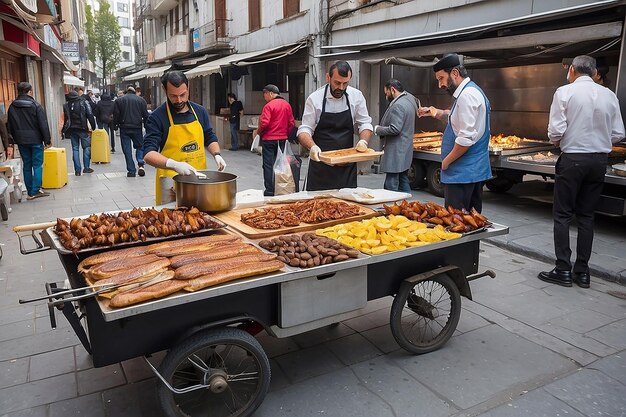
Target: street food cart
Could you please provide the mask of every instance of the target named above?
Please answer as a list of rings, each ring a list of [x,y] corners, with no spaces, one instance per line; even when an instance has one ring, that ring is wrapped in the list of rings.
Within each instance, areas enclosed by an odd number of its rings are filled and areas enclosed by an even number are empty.
[[[51,225],[18,226],[15,230],[20,238],[20,249],[23,254],[55,249],[68,277],[63,289],[52,283],[46,283],[46,291],[52,327],[56,327],[54,308],[62,310],[84,347],[92,357],[94,366],[99,367],[142,356],[160,380],[158,391],[160,403],[167,416],[193,415],[248,416],[261,404],[268,390],[271,372],[268,358],[259,343],[246,329],[252,322],[261,325],[272,337],[287,337],[336,323],[359,315],[369,301],[389,296],[395,297],[390,312],[390,326],[394,337],[401,347],[412,353],[424,353],[441,348],[453,334],[461,313],[461,296],[472,299],[469,281],[485,275],[495,276],[491,270],[478,275],[480,240],[508,233],[508,227],[492,224],[454,239],[371,256],[363,253],[342,262],[324,264],[304,269],[287,266],[275,272],[234,281],[189,293],[179,292],[163,298],[121,308],[112,308],[87,287],[85,277],[78,272],[80,263],[89,256],[118,249],[110,246],[73,251],[65,248]],[[241,236],[242,225],[222,224],[218,215],[216,228],[185,236],[175,236],[175,245],[185,246],[185,240],[193,236],[232,234],[259,248],[264,246],[259,238]],[[158,369],[150,363],[150,354],[165,350],[169,351]],[[380,213],[368,208],[363,217],[372,218]],[[159,238],[126,246],[153,244]],[[273,232],[262,230],[262,236],[271,237]],[[34,239],[35,247],[26,244],[28,238]],[[222,219],[232,216],[232,212],[226,212]]]

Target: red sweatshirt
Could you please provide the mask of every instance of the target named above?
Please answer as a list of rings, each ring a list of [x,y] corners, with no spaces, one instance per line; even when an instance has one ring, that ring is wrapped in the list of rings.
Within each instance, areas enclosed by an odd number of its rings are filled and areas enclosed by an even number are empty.
[[[289,134],[294,127],[294,119],[292,109],[289,103],[283,97],[278,96],[267,103],[263,108],[257,132],[260,136],[262,140],[284,140],[288,138]]]

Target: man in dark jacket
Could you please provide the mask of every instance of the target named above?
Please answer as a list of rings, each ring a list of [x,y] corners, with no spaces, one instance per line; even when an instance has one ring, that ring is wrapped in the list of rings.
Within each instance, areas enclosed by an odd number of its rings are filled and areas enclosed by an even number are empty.
[[[17,99],[13,101],[8,110],[8,129],[10,142],[18,145],[23,164],[24,183],[27,189],[28,195],[27,200],[48,196],[50,194],[41,190],[44,153],[44,148],[51,147],[51,137],[45,111],[41,105],[34,100],[31,83],[21,82],[17,85],[18,95]]]
[[[120,134],[122,149],[125,157],[128,177],[135,177],[137,172],[142,178],[145,175],[143,153],[143,135],[142,128],[147,120],[149,115],[148,114],[146,101],[135,94],[135,90],[133,86],[128,86],[125,95],[114,101],[114,125],[120,128]],[[135,150],[135,154],[138,166],[137,171],[132,157],[132,152],[131,143]]]
[[[76,177],[81,175],[81,166],[79,145],[83,150],[83,159],[84,169],[82,173],[90,173],[95,172],[90,168],[91,144],[91,140],[87,123],[91,126],[91,130],[96,130],[96,123],[89,104],[74,91],[70,91],[67,96],[67,101],[64,105],[63,109],[64,113],[64,121],[63,132],[70,137],[72,145],[72,151],[73,161]]]
[[[113,117],[114,103],[111,99],[110,95],[105,93],[101,96],[101,100],[97,103],[94,111],[94,115],[97,121],[98,127],[100,129],[104,129],[110,137],[111,153],[115,153],[115,139],[113,125]]]

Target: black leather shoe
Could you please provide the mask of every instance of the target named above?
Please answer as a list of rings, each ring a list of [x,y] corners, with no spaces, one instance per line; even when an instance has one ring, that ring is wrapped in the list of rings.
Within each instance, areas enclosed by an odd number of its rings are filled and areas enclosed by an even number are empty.
[[[572,275],[570,271],[563,271],[555,268],[551,271],[547,272],[541,272],[538,274],[538,278],[543,281],[559,285],[566,287],[572,287]]]
[[[584,288],[589,288],[590,286],[590,274],[588,273],[576,273],[576,272],[572,274],[572,279],[579,287]]]

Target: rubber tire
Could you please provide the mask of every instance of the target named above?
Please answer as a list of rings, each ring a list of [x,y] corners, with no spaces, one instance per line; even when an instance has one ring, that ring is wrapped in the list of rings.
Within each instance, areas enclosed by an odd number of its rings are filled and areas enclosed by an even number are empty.
[[[238,414],[230,414],[239,417],[251,416],[264,400],[270,386],[271,372],[269,360],[263,349],[257,340],[247,332],[236,328],[225,327],[199,332],[184,340],[169,351],[160,366],[160,374],[171,384],[172,375],[181,363],[194,352],[208,345],[223,344],[233,344],[245,349],[256,358],[261,372],[260,383],[256,398],[253,399],[249,406]],[[164,384],[159,382],[157,392],[159,402],[166,416],[173,417],[188,416],[177,407],[174,395]]]
[[[513,181],[507,178],[501,177],[496,177],[486,182],[486,187],[491,191],[495,193],[504,193],[508,191],[513,187],[514,183]]]
[[[426,174],[426,170],[423,163],[420,161],[416,161],[414,160],[411,165],[408,171],[409,182],[411,189],[420,189],[424,188],[427,184],[425,178]]]
[[[411,353],[418,354],[422,354],[437,350],[443,346],[448,341],[455,331],[458,324],[461,312],[461,303],[460,292],[455,282],[448,275],[442,274],[425,280],[419,281],[413,285],[402,285],[392,304],[390,316],[390,323],[391,331],[396,341],[402,348]],[[451,303],[449,320],[441,331],[436,337],[430,345],[416,345],[412,343],[404,332],[401,321],[403,312],[407,301],[412,289],[417,285],[424,283],[429,281],[433,281],[441,285],[446,290],[450,297]]]
[[[440,197],[444,197],[444,186],[441,182],[440,176],[441,168],[441,163],[430,163],[427,168],[426,174],[426,178],[428,186],[429,191],[434,195]]]

